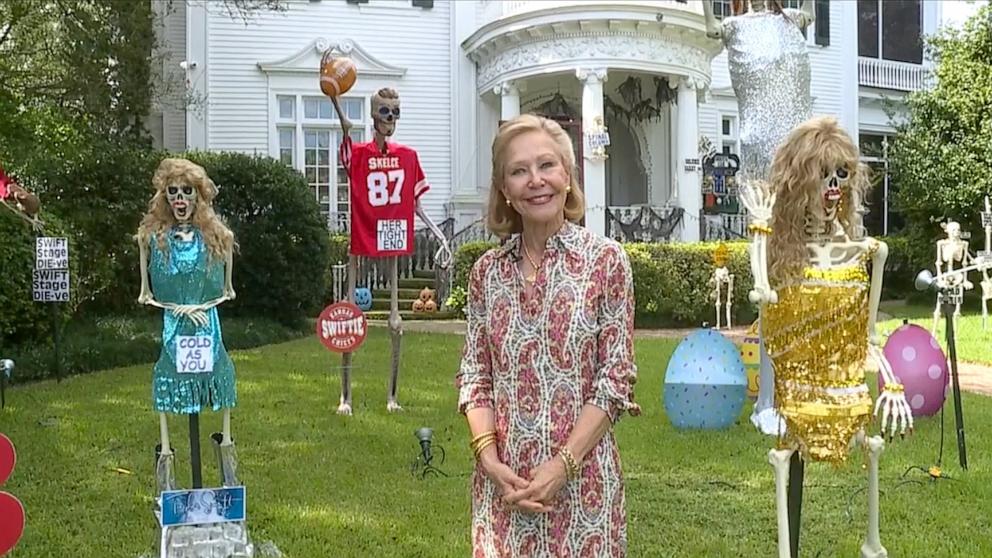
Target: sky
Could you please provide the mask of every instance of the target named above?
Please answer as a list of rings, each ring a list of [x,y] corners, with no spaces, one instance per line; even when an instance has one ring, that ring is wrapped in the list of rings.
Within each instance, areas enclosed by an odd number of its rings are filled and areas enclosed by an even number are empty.
[[[949,25],[959,27],[982,6],[987,4],[989,0],[942,0],[942,25]]]

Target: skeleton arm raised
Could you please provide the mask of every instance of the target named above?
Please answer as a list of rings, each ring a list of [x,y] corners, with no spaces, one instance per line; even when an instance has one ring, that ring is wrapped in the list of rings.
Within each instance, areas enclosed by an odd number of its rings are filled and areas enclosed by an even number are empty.
[[[761,304],[765,302],[776,303],[778,299],[777,295],[770,287],[768,275],[767,246],[767,235],[771,233],[770,222],[775,201],[775,194],[769,191],[765,183],[748,183],[741,187],[740,194],[740,199],[751,216],[751,223],[748,228],[752,235],[752,241],[749,248],[751,266],[754,279],[754,287],[749,294],[749,300],[754,303]]]

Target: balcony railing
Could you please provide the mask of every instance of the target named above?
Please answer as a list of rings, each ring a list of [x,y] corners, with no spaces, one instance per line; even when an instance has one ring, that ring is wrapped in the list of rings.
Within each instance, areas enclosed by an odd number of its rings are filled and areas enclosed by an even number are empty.
[[[865,57],[859,57],[859,84],[863,86],[911,92],[923,89],[926,82],[926,69],[923,65]]]
[[[607,5],[614,5],[619,8],[633,6],[653,8],[662,7],[703,14],[700,2],[681,2],[677,0],[482,0],[481,20],[478,22],[480,26],[510,16],[542,10],[581,6],[585,4],[600,6]]]

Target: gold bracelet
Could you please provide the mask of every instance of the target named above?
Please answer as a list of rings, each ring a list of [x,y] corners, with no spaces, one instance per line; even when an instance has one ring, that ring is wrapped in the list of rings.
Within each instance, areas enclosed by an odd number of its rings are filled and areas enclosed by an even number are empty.
[[[894,384],[886,384],[883,390],[894,393],[904,393],[904,387],[902,384],[898,384],[892,383]]]
[[[769,226],[763,225],[754,224],[750,224],[747,228],[749,232],[754,233],[762,233],[767,235],[771,235],[773,231]]]
[[[490,435],[495,435],[495,430],[490,430],[479,434],[471,440],[470,445],[478,444],[478,441]]]
[[[478,461],[481,457],[482,451],[488,447],[488,446],[496,444],[496,440],[494,436],[490,438],[486,438],[480,445],[475,448],[475,459]]]
[[[572,453],[567,446],[563,446],[558,455],[561,457],[566,467],[566,477],[568,481],[573,480],[579,476],[579,467]]]

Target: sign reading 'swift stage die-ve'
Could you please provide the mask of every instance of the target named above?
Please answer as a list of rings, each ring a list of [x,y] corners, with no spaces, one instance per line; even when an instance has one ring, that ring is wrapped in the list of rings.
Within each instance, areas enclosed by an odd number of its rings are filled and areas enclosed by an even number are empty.
[[[68,302],[70,294],[69,284],[70,280],[68,239],[61,237],[38,237],[36,241],[36,259],[33,277],[33,301],[38,302]]]

